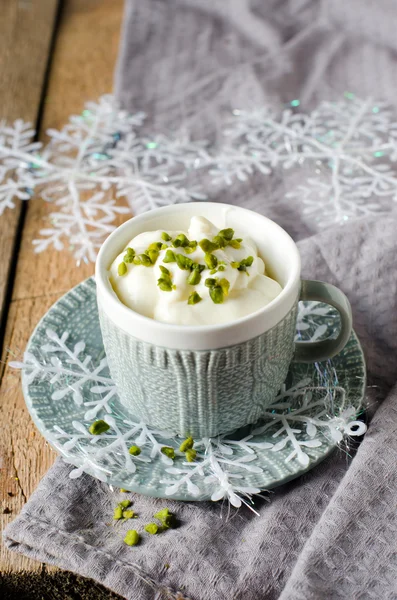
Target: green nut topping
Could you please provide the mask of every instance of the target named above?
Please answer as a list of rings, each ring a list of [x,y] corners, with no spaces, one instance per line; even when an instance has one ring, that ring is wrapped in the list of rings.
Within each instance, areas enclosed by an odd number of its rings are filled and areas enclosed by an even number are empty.
[[[188,270],[192,269],[193,265],[193,261],[189,258],[188,257],[181,254],[175,254],[175,257],[178,267],[183,270]]]
[[[132,501],[127,499],[122,501],[117,505],[123,508],[127,508],[132,505]]]
[[[221,272],[225,271],[226,268],[225,265],[221,265],[219,266],[218,267],[218,271]]]
[[[185,247],[189,246],[190,243],[188,239],[185,234],[181,233],[174,239],[173,244],[174,247]]]
[[[205,286],[210,288],[216,285],[217,281],[217,279],[215,278],[206,278],[205,281]]]
[[[239,249],[241,247],[241,243],[236,239],[232,240],[230,240],[229,243],[230,246],[236,249]]]
[[[129,493],[129,490],[122,488],[120,488],[120,492],[123,493]]]
[[[169,458],[174,459],[175,457],[175,452],[173,448],[164,446],[164,447],[161,448],[161,452],[166,456]]]
[[[129,510],[124,510],[122,513],[122,517],[125,519],[137,518],[137,515],[133,512],[135,511]]]
[[[161,235],[162,240],[166,241],[164,242],[171,241],[172,239],[172,238],[168,233],[164,232]]]
[[[230,282],[225,278],[223,278],[218,281],[218,284],[222,289],[224,295],[227,296],[229,292],[230,284]]]
[[[206,269],[205,265],[202,265],[198,263],[193,263],[192,268],[193,269],[198,270],[200,273]]]
[[[159,251],[157,250],[147,250],[148,254],[151,264],[155,264],[159,255]]]
[[[93,435],[99,435],[109,430],[110,428],[109,424],[107,423],[103,420],[98,420],[91,424],[89,428],[89,432]]]
[[[165,267],[162,265],[159,266],[159,267],[162,273],[165,275],[171,276],[171,274],[169,270]]]
[[[217,267],[218,261],[218,260],[216,256],[212,254],[206,253],[204,257],[204,260],[206,264],[209,269],[213,269]]]
[[[234,230],[231,228],[220,230],[218,235],[222,237],[228,241],[232,240],[232,239],[234,235]]]
[[[168,248],[168,245],[165,243],[163,243],[161,247],[162,250],[164,250]]]
[[[173,524],[175,524],[175,516],[174,514],[170,512],[168,508],[165,508],[154,514],[155,519],[156,518],[162,523],[163,527],[168,528],[172,527]]]
[[[160,250],[162,246],[162,242],[154,242],[150,244],[148,248],[148,252],[150,250]]]
[[[175,289],[170,279],[169,278],[165,278],[161,277],[163,278],[159,278],[157,282],[158,287],[163,291],[167,292],[171,292],[174,288]]]
[[[213,238],[212,243],[216,245],[219,249],[225,248],[227,246],[228,242],[226,239],[219,235],[218,235]]]
[[[153,265],[149,256],[145,254],[139,254],[141,255],[136,255],[133,260],[134,264],[138,265],[142,265],[146,267],[149,267]]]
[[[168,249],[163,260],[164,263],[168,263],[175,262],[176,260],[174,252],[172,250]]]
[[[136,530],[128,530],[126,534],[124,541],[127,545],[132,546],[134,546],[138,544],[140,540],[140,536]]]
[[[159,531],[159,526],[155,523],[148,523],[144,528],[148,533],[154,535],[158,533]]]
[[[215,243],[205,238],[204,237],[199,243],[200,248],[206,253],[210,253],[220,248],[219,247],[216,243]]]
[[[123,258],[123,259],[125,263],[132,263],[135,255],[135,250],[129,247],[126,249],[126,253]]]
[[[115,520],[120,520],[123,516],[123,509],[119,506],[118,506],[114,509],[114,513],[113,518]]]
[[[129,448],[129,454],[134,455],[132,456],[137,456],[141,454],[141,448],[136,445],[134,445]]]
[[[223,303],[224,299],[224,294],[222,288],[219,286],[215,286],[211,288],[210,289],[209,293],[212,300],[215,304],[219,304]]]
[[[125,275],[127,272],[127,267],[125,263],[126,262],[121,262],[118,266],[118,275],[121,276]]]
[[[199,282],[200,284],[201,276],[199,270],[193,269],[192,270],[190,274],[187,279],[187,283],[191,285],[197,285]]]
[[[192,437],[188,437],[182,442],[179,448],[179,449],[181,452],[185,452],[190,449],[193,448],[194,441]]]
[[[185,455],[187,462],[194,462],[194,459],[195,461],[197,455],[197,451],[196,450],[192,448],[193,449],[188,449],[185,453]]]
[[[196,292],[193,292],[189,295],[188,302],[189,305],[194,305],[199,303],[202,299],[200,295],[195,291]]]

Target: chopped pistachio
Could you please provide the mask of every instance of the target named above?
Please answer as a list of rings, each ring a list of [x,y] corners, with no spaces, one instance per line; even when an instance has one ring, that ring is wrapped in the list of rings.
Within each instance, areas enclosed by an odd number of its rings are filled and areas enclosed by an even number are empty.
[[[206,253],[210,253],[218,249],[219,249],[219,247],[216,243],[212,242],[206,238],[203,238],[199,243],[200,248]]]
[[[210,275],[216,274],[217,273],[217,269],[213,269],[210,271]]]
[[[226,247],[227,243],[228,243],[226,239],[219,235],[218,235],[214,237],[212,241],[219,249],[224,248]]]
[[[161,452],[166,456],[169,458],[174,459],[175,457],[175,452],[173,448],[164,446],[164,447],[161,448]]]
[[[217,285],[218,286],[211,287],[209,293],[211,298],[215,304],[219,304],[223,303],[224,299],[224,296],[223,291],[221,287]]]
[[[199,282],[200,284],[201,276],[201,275],[199,271],[193,268],[190,274],[187,279],[187,283],[191,285],[197,285]]]
[[[122,513],[122,517],[125,519],[137,518],[137,516],[133,510],[124,510]]]
[[[236,239],[232,239],[234,240],[230,240],[229,243],[230,246],[236,249],[239,249],[241,247],[241,243]]]
[[[231,264],[232,268],[234,268],[238,269],[240,265],[240,263],[236,261],[233,261],[229,264]]]
[[[241,242],[244,240],[241,238],[235,238],[237,242]]]
[[[234,230],[231,228],[220,230],[218,235],[229,241],[233,238],[234,234]]]
[[[134,546],[138,544],[140,540],[140,536],[136,530],[128,530],[126,534],[124,541],[127,545],[132,546]]]
[[[193,263],[192,268],[193,269],[198,270],[200,273],[206,269],[205,265],[202,265],[198,263]]]
[[[127,263],[132,263],[135,255],[135,250],[127,246],[126,253],[123,258],[124,262]]]
[[[215,278],[208,278],[206,279],[205,280],[205,286],[210,288],[216,285],[217,281]]]
[[[198,243],[196,240],[191,240],[189,243],[189,247],[194,250],[196,250]]]
[[[122,507],[118,506],[114,509],[114,513],[113,518],[115,520],[120,520],[123,516],[123,511]]]
[[[120,492],[123,493],[129,493],[129,490],[122,488],[120,488]]]
[[[173,240],[173,246],[176,247],[185,247],[189,246],[189,241],[185,234],[181,233]]]
[[[172,238],[168,233],[164,232],[161,235],[162,240],[167,241],[171,241],[172,239]]]
[[[185,253],[188,254],[192,254],[195,250],[196,249],[189,247],[191,246],[188,246],[184,248]]]
[[[166,528],[170,528],[174,523],[175,525],[175,516],[174,514],[170,512],[168,508],[164,508],[154,514],[154,517],[158,519],[163,525]]]
[[[122,501],[117,505],[123,508],[127,508],[132,505],[132,501],[127,499]]]
[[[190,449],[193,448],[194,441],[192,437],[188,437],[182,442],[179,448],[179,449],[181,452],[185,452]]]
[[[176,260],[174,252],[172,250],[168,249],[163,260],[164,263],[168,263],[175,262]]]
[[[192,269],[193,263],[193,261],[189,258],[188,257],[181,254],[176,254],[175,257],[178,267],[183,270],[188,270]]]
[[[158,533],[160,528],[159,527],[156,523],[148,523],[144,528],[148,533],[154,535]]]
[[[127,267],[125,263],[126,262],[121,262],[118,266],[118,275],[121,276],[125,275],[127,272]]]
[[[163,265],[159,265],[161,266],[159,267],[163,274],[170,276],[171,274],[169,270],[165,267]]]
[[[190,305],[194,305],[198,303],[202,300],[201,296],[196,292],[192,292],[189,296],[188,300],[188,304]]]
[[[129,454],[134,455],[132,456],[137,456],[141,454],[141,450],[139,446],[135,445],[134,445],[129,448]]]
[[[144,254],[142,254],[135,256],[133,260],[134,264],[138,265],[142,265],[146,267],[148,267],[152,266],[152,263],[150,257],[146,254],[142,253]]]
[[[197,455],[197,451],[195,449],[191,448],[192,449],[188,449],[185,453],[185,455],[187,462],[194,462],[194,459],[195,461]]]
[[[157,286],[163,291],[167,292],[171,292],[174,288],[174,287],[169,279],[170,278],[159,278],[157,282]]]
[[[163,242],[154,242],[149,245],[148,250],[157,250],[157,251],[161,249],[162,243]]]
[[[148,250],[148,255],[152,264],[155,264],[159,255],[159,254],[158,250]]]
[[[163,243],[161,247],[162,250],[164,250],[168,248],[168,245],[165,243]]]
[[[216,256],[212,254],[206,253],[204,257],[204,260],[206,264],[209,269],[213,269],[217,267],[218,261],[218,260]]]
[[[109,430],[110,427],[108,423],[107,423],[103,420],[98,420],[91,424],[89,428],[89,432],[93,435],[99,435]]]
[[[218,281],[218,284],[222,289],[224,295],[227,296],[229,292],[230,284],[230,282],[225,278],[223,278]]]
[[[225,271],[226,268],[225,265],[219,265],[218,267],[218,271],[222,272]]]

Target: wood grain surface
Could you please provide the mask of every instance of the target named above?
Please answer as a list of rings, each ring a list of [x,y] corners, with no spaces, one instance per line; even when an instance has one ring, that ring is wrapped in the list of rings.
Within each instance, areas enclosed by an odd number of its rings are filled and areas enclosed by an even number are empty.
[[[52,208],[39,197],[29,200],[21,238],[10,258],[10,263],[15,260],[16,268],[4,339],[3,361],[0,366],[0,458],[3,467],[0,488],[3,526],[16,516],[55,459],[55,454],[37,431],[27,412],[21,390],[19,374],[8,368],[6,362],[21,356],[31,333],[39,320],[60,295],[94,272],[93,265],[77,266],[69,251],[48,250],[38,255],[33,252],[32,241],[43,226]],[[38,139],[45,140],[45,130],[50,127],[60,129],[70,115],[80,113],[86,101],[112,91],[114,67],[117,55],[123,4],[123,0],[64,0],[56,32],[47,86],[45,90],[43,120]],[[10,75],[16,95],[22,96],[15,106],[7,95],[9,90],[0,83],[0,114],[4,105],[10,106],[8,116],[35,119],[43,77],[39,78],[37,71],[47,60],[45,56],[27,59],[19,48],[12,59],[17,63],[18,78],[14,80]],[[36,29],[34,34],[29,30],[32,47],[47,49],[55,13],[55,0],[16,1],[7,0],[5,4],[7,8],[0,21],[0,62],[3,52],[12,52],[12,46],[15,41],[7,28],[17,28],[16,15],[22,5],[34,5]],[[0,571],[41,570],[43,565],[7,551],[3,545],[0,552]],[[26,98],[33,94],[36,102],[36,113],[27,113]],[[7,216],[9,222],[18,220],[18,213]],[[3,28],[7,33],[7,40],[3,39]],[[0,217],[1,228],[4,217]]]
[[[12,123],[17,118],[36,124],[38,118],[49,55],[52,36],[54,31],[58,0],[42,0],[34,2],[23,2],[15,0],[2,0],[0,8],[0,118]],[[4,327],[5,309],[5,299],[10,276],[13,272],[13,260],[17,242],[18,225],[21,217],[21,201],[17,200],[15,210],[7,209],[0,220],[0,322]]]

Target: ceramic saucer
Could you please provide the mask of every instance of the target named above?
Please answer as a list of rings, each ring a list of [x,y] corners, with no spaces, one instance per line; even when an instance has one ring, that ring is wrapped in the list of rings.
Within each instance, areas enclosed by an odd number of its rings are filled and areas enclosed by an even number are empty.
[[[71,472],[72,479],[85,472],[112,485],[155,497],[167,497],[180,500],[216,500],[227,498],[235,506],[261,490],[271,489],[302,474],[319,463],[347,436],[363,434],[366,426],[355,420],[364,400],[365,384],[365,365],[362,350],[354,332],[344,350],[331,361],[307,365],[292,364],[286,381],[268,412],[259,423],[218,438],[195,440],[196,460],[189,463],[179,449],[181,440],[169,433],[151,428],[137,419],[122,406],[108,371],[98,319],[95,282],[92,277],[71,290],[53,305],[37,326],[30,339],[22,363],[13,362],[12,366],[23,369],[23,390],[27,406],[36,425],[47,440],[75,468]],[[319,339],[333,334],[337,317],[329,306],[312,302],[300,304],[297,337],[304,340]],[[87,429],[97,419],[105,420],[111,427],[101,435],[91,435]],[[175,459],[164,454],[164,447],[175,449]],[[136,457],[128,451],[134,444],[142,450]]]

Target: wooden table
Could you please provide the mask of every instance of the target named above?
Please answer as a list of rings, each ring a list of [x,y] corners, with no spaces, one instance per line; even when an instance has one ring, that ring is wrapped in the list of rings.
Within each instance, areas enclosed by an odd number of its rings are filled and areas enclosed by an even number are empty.
[[[102,94],[112,91],[114,66],[117,56],[123,5],[123,0],[62,0],[58,6],[58,0],[2,0],[0,24],[0,119],[12,120],[19,118],[32,122],[38,128],[38,139],[45,141],[45,132],[49,127],[59,129],[66,123],[69,115],[80,113],[86,100],[96,100]],[[7,209],[0,219],[0,301],[2,360],[0,364],[0,458],[1,473],[0,487],[3,527],[17,515],[55,459],[55,454],[36,429],[26,409],[21,389],[19,374],[7,367],[7,361],[22,355],[29,337],[38,321],[59,296],[94,272],[93,264],[77,267],[73,256],[67,251],[48,250],[40,254],[34,254],[32,242],[44,224],[51,207],[38,196],[25,203],[19,202],[14,210]],[[32,574],[44,570],[42,565],[17,554],[9,552],[2,546],[0,550],[0,572],[28,571]]]

